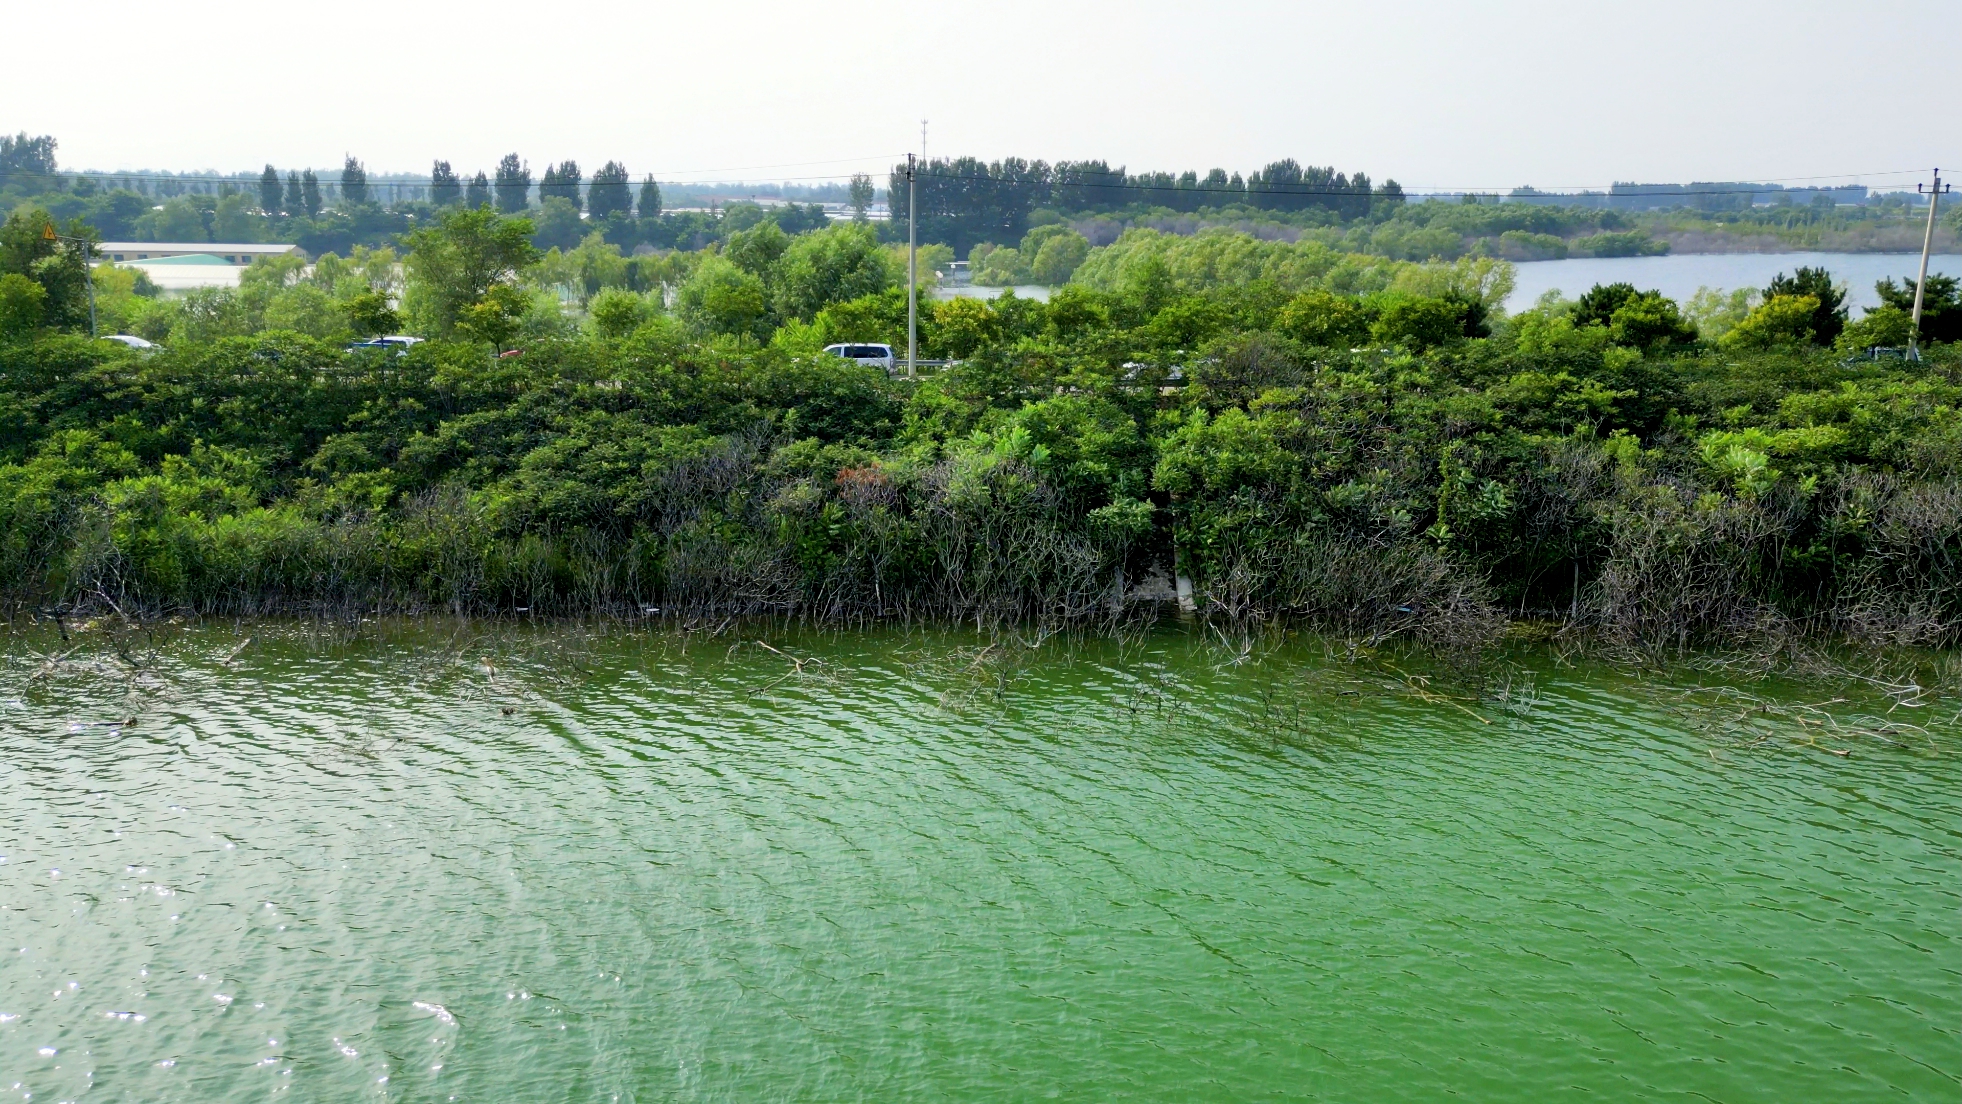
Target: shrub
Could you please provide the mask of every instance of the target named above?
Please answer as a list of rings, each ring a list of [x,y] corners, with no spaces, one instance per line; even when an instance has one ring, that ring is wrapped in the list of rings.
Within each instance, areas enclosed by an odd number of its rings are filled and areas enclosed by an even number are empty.
[[[1764,349],[1813,343],[1816,335],[1814,330],[1815,318],[1820,305],[1817,297],[1779,295],[1766,300],[1726,334],[1719,345],[1727,350]]]

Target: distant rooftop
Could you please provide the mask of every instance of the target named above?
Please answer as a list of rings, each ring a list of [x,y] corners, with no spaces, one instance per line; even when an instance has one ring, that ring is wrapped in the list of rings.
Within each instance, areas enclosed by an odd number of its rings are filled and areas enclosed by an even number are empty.
[[[295,244],[267,243],[118,242],[103,242],[96,247],[99,253],[144,253],[152,257],[195,254],[222,254],[275,256],[297,252],[298,248]]]
[[[301,251],[293,244],[269,243],[124,242],[103,242],[97,248],[97,256],[119,264],[220,264],[246,266],[258,258],[285,255],[299,255]]]

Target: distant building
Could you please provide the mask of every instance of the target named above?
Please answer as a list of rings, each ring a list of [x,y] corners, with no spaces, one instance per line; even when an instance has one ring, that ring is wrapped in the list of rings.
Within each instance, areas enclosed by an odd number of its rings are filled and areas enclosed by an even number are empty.
[[[130,263],[180,257],[199,256],[215,257],[227,264],[248,265],[257,258],[301,254],[298,245],[288,244],[134,242],[103,242],[98,247],[98,255],[113,262]]]
[[[1623,211],[1652,211],[1686,208],[1709,211],[1738,211],[1758,207],[1811,204],[1821,200],[1833,206],[1859,206],[1867,204],[1873,195],[1866,186],[1854,184],[1819,187],[1788,188],[1776,183],[1728,182],[1693,182],[1689,184],[1648,184],[1625,182],[1615,184],[1608,192],[1588,191],[1570,193],[1544,192],[1532,187],[1517,187],[1504,197],[1504,202],[1613,209]]]

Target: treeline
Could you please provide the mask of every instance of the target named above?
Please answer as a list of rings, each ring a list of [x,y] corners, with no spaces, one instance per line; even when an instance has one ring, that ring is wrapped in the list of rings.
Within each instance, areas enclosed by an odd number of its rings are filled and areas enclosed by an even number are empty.
[[[1208,173],[1132,173],[1103,161],[1049,163],[1012,158],[994,162],[960,158],[929,161],[916,167],[920,240],[945,244],[971,261],[974,247],[1026,249],[1025,236],[1047,225],[1065,225],[1094,244],[1104,244],[1126,230],[1144,228],[1187,235],[1209,228],[1227,228],[1292,241],[1313,238],[1340,250],[1416,260],[1485,256],[1517,261],[1656,255],[1677,247],[1695,251],[1799,249],[1904,251],[1919,244],[1921,210],[1897,196],[1867,196],[1864,189],[1783,189],[1761,185],[1618,185],[1608,192],[1558,196],[1523,187],[1508,195],[1472,194],[1414,202],[1393,179],[1375,187],[1368,175],[1279,161],[1244,177],[1217,168]],[[904,165],[888,176],[890,207],[897,221],[909,212]],[[1936,231],[1938,247],[1951,249],[1962,234],[1962,208],[1949,211]],[[1773,194],[1778,205],[1753,209],[1751,200]],[[1855,190],[1865,202],[1853,207],[1837,202]]]
[[[1033,254],[1060,225],[1094,244],[1138,227],[1185,235],[1220,226],[1289,241],[1314,240],[1338,250],[1415,261],[1480,256],[1525,261],[1581,256],[1637,256],[1666,252],[1668,246],[1614,210],[1499,202],[1498,197],[1467,196],[1456,202],[1408,202],[1395,180],[1375,186],[1368,175],[1278,161],[1246,177],[1224,171],[1134,174],[1100,161],[1049,163],[1011,159],[990,163],[963,158],[929,162],[916,168],[920,240],[945,244],[976,265],[980,283],[1061,282],[1069,270],[1058,264],[1038,265]],[[895,221],[907,215],[905,168],[900,165],[889,180],[889,201]]]
[[[1883,307],[1852,319],[1829,272],[1798,271],[1745,298],[1721,324],[1655,292],[1619,284],[1504,316],[1509,267],[1490,258],[1421,265],[1215,231],[1186,238],[1136,230],[1083,260],[1076,281],[1044,303],[1012,297],[924,304],[922,352],[950,365],[912,380],[823,354],[827,343],[904,340],[903,270],[870,227],[847,223],[793,236],[764,221],[703,252],[658,258],[657,287],[631,291],[617,249],[581,244],[597,288],[570,312],[538,282],[586,277],[532,245],[530,220],[458,205],[406,239],[407,255],[259,270],[230,303],[214,296],[163,350],[145,355],[79,334],[68,282],[77,254],[33,211],[9,218],[0,259],[0,588],[16,608],[144,613],[447,608],[485,611],[775,613],[824,619],[904,617],[1091,623],[1158,608],[1184,575],[1207,617],[1293,620],[1368,639],[1476,649],[1518,621],[1559,621],[1569,630],[1652,651],[1716,640],[1766,646],[1812,631],[1907,644],[1962,643],[1962,306],[1953,281],[1929,281],[1922,362],[1858,355],[1905,335],[1904,287],[1889,281]],[[337,335],[401,325],[430,339],[407,350],[345,348]]]
[[[102,240],[214,242],[292,242],[313,255],[399,247],[405,237],[453,208],[487,206],[506,214],[533,214],[535,242],[542,248],[571,249],[596,231],[621,249],[694,250],[767,219],[792,234],[821,227],[831,221],[817,201],[766,206],[751,202],[732,202],[716,212],[665,212],[661,186],[647,173],[635,178],[619,161],[608,161],[588,177],[572,159],[549,164],[537,174],[519,154],[507,155],[490,171],[459,172],[447,161],[434,161],[429,176],[410,186],[397,176],[378,183],[361,160],[350,155],[337,173],[265,165],[257,177],[124,179],[145,189],[103,186],[118,177],[60,173],[55,158],[55,139],[0,136],[0,210],[28,206],[47,211],[57,221],[87,223]],[[840,187],[863,218],[873,191]]]
[[[1394,180],[1374,189],[1367,174],[1346,175],[1330,168],[1303,166],[1291,159],[1277,161],[1246,177],[1215,168],[1206,174],[1157,172],[1134,174],[1100,160],[1049,162],[1011,158],[990,162],[964,157],[929,161],[916,166],[914,185],[919,206],[919,225],[926,240],[948,244],[964,257],[974,243],[1016,241],[1028,228],[1031,213],[1044,208],[1078,214],[1098,214],[1140,207],[1186,212],[1237,205],[1260,211],[1291,212],[1322,210],[1341,220],[1367,216],[1375,203],[1400,201],[1403,193]],[[907,167],[898,165],[888,180],[889,207],[895,221],[909,217]]]
[[[1513,196],[1467,195],[1452,201],[1407,202],[1397,184],[1281,160],[1245,177],[1225,172],[1132,173],[1102,161],[1060,162],[961,158],[920,165],[921,240],[976,263],[995,253],[984,280],[998,283],[1067,280],[1075,244],[1053,246],[1051,262],[1037,265],[1031,233],[1060,225],[1095,246],[1138,228],[1184,235],[1219,227],[1287,241],[1314,240],[1340,251],[1416,261],[1487,257],[1518,261],[1651,255],[1664,252],[1787,249],[1886,251],[1918,247],[1921,227],[1916,209],[1891,196],[1858,207],[1835,206],[1823,190],[1808,202],[1757,209],[1623,211],[1518,189]],[[507,214],[531,213],[536,245],[568,251],[595,231],[622,250],[696,250],[768,219],[791,235],[824,226],[831,218],[815,200],[847,204],[862,222],[878,193],[869,177],[819,187],[759,186],[756,194],[807,201],[761,205],[682,186],[680,205],[712,209],[672,212],[659,184],[610,161],[588,176],[574,160],[549,163],[538,173],[516,153],[487,170],[463,171],[437,160],[427,178],[372,177],[357,158],[330,174],[268,166],[256,177],[174,176],[116,186],[117,176],[59,173],[52,137],[0,137],[0,207],[37,205],[64,222],[79,218],[113,240],[291,241],[312,254],[397,247],[404,236],[450,207],[488,205]],[[896,170],[889,200],[895,221],[874,224],[884,241],[902,240],[907,201],[903,175]],[[1962,210],[1950,210],[1937,229],[1937,248],[1952,248],[1962,233]],[[1694,187],[1674,198],[1700,199]]]

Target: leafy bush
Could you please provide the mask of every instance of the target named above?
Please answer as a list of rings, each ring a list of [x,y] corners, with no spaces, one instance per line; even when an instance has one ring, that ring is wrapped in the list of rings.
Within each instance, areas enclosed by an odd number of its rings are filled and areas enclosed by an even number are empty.
[[[1353,227],[1287,243],[1216,230],[1184,238],[1136,229],[1093,251],[1059,218],[1030,231],[1007,260],[1074,276],[1046,302],[1013,296],[920,303],[922,349],[953,364],[910,380],[821,353],[825,343],[905,342],[907,303],[890,250],[864,225],[793,232],[759,214],[713,249],[629,258],[602,234],[539,259],[527,225],[480,210],[450,213],[411,234],[405,285],[385,250],[252,266],[239,286],[160,304],[118,286],[115,309],[171,332],[169,348],[146,355],[88,338],[50,315],[62,257],[45,251],[0,279],[8,332],[0,335],[0,589],[12,603],[250,612],[309,606],[606,611],[646,604],[696,611],[1083,621],[1124,615],[1146,578],[1184,574],[1209,616],[1293,618],[1368,640],[1402,638],[1457,652],[1493,639],[1506,615],[1554,616],[1625,646],[1663,650],[1703,640],[1780,639],[1807,628],[1933,646],[1962,641],[1962,359],[1941,340],[1917,363],[1847,357],[1826,349],[1828,274],[1802,271],[1762,300],[1713,297],[1694,317],[1730,319],[1713,344],[1669,298],[1622,283],[1504,317],[1511,266],[1485,255],[1420,265],[1338,252]],[[1468,205],[1397,220],[1398,231],[1515,239],[1621,227]],[[407,349],[343,349],[343,337],[386,330],[399,294],[405,323],[431,339]],[[1843,328],[1842,349],[1905,335],[1892,302]]]
[[[1767,349],[1813,343],[1816,337],[1815,319],[1820,303],[1816,297],[1780,295],[1767,299],[1721,338],[1720,345],[1728,350],[1749,349]]]

